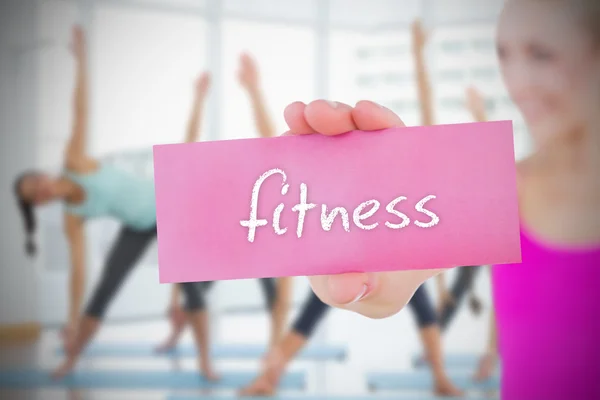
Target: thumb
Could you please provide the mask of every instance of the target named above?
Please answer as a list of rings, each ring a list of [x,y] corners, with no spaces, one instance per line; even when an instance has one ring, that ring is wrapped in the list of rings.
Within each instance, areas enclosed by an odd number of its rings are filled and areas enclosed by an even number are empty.
[[[375,275],[367,273],[350,273],[348,274],[332,275],[327,278],[326,287],[332,302],[336,304],[343,305],[355,303],[366,297],[373,290],[374,276]]]

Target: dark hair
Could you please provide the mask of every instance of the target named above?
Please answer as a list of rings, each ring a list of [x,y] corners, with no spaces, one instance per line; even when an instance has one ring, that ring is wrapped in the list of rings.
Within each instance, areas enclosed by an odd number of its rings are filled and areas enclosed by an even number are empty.
[[[25,248],[28,255],[32,256],[36,254],[37,248],[34,241],[34,235],[36,228],[36,223],[33,205],[22,197],[20,190],[21,185],[24,179],[29,176],[35,175],[35,172],[27,172],[16,178],[14,185],[14,189],[20,211],[22,215],[26,233],[26,241]]]

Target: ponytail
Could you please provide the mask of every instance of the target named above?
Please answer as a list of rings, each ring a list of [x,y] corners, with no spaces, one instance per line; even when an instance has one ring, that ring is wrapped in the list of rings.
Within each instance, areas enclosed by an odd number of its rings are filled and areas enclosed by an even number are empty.
[[[35,216],[32,204],[23,199],[20,192],[20,186],[24,178],[31,174],[30,173],[22,175],[16,179],[14,187],[15,193],[23,220],[26,233],[26,240],[25,247],[26,253],[30,256],[35,256],[37,249],[34,239],[34,236],[36,228],[36,223]]]

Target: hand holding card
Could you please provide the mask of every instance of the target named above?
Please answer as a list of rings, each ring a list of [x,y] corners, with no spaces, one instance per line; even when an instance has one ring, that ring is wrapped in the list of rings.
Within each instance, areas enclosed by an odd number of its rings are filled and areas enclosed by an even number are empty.
[[[422,270],[369,273],[351,273],[326,276],[313,276],[309,278],[312,289],[323,302],[331,306],[356,312],[371,318],[383,318],[397,313],[406,305],[418,287],[428,279],[444,271],[444,268],[435,270]],[[402,120],[390,110],[372,102],[364,101],[357,103],[354,109],[344,104],[316,101],[306,105],[299,103],[290,104],[285,111],[285,118],[292,134],[319,133],[327,135],[334,135],[357,129],[365,131],[374,131],[388,128],[405,126]]]
[[[292,135],[312,133],[311,137],[288,137],[159,146],[155,146],[155,166],[160,274],[161,282],[176,282],[308,275],[316,294],[327,304],[351,309],[373,317],[385,317],[403,307],[418,285],[444,268],[465,265],[512,262],[520,260],[512,129],[508,121],[484,125],[469,125],[399,129],[403,123],[391,111],[369,102],[360,102],[355,108],[342,104],[317,101],[308,105],[293,103],[284,112]]]

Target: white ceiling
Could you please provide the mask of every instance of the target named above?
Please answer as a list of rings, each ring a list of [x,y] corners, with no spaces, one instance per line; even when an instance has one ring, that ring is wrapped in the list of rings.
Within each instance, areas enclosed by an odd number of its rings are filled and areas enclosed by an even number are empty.
[[[420,15],[429,24],[459,24],[473,22],[494,21],[502,6],[504,0],[82,0],[92,2],[101,2],[128,7],[154,8],[169,12],[209,14],[214,6],[221,7],[221,12],[228,17],[296,24],[312,24],[326,16],[331,27],[362,30],[400,28],[404,27]]]

